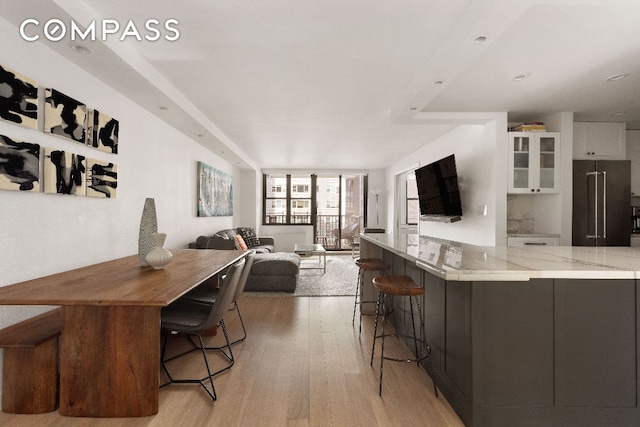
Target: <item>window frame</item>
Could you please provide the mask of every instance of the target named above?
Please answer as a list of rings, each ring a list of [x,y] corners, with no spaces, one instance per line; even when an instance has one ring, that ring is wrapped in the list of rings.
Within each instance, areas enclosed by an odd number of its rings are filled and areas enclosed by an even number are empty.
[[[420,216],[419,205],[418,206],[417,218],[416,222],[410,222],[409,217],[410,208],[409,207],[410,201],[415,201],[415,203],[419,203],[419,198],[416,190],[416,197],[409,197],[409,182],[412,181],[415,183],[415,180],[406,179],[405,182],[405,225],[418,225],[418,220]]]
[[[314,210],[315,202],[315,180],[313,174],[309,174],[309,182],[307,191],[300,192],[300,186],[307,187],[307,184],[292,184],[292,176],[297,177],[306,176],[306,174],[293,174],[289,173],[285,174],[286,180],[286,197],[267,197],[267,180],[269,175],[282,175],[280,174],[269,174],[263,173],[263,201],[262,206],[263,210],[262,219],[262,225],[313,225]],[[268,217],[267,212],[267,204],[275,200],[282,200],[285,204],[285,218],[283,222],[267,222]],[[308,221],[301,222],[294,216],[293,209],[293,203],[307,201],[309,209]],[[299,197],[298,194],[309,192],[311,197]]]
[[[415,177],[415,169],[409,169],[396,175],[394,185],[395,191],[394,210],[395,230],[400,233],[411,232],[417,232],[421,219],[419,212],[419,205],[416,212],[417,216],[417,223],[408,223],[409,217],[409,206],[410,202],[413,198],[408,196],[408,181]]]

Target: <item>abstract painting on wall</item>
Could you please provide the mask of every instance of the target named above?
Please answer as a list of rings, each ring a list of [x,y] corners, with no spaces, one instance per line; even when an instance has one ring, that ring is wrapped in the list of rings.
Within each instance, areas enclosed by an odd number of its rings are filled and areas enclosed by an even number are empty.
[[[86,196],[90,197],[105,198],[117,198],[117,165],[99,160],[87,158],[87,181]]]
[[[198,162],[198,217],[225,216],[233,216],[233,197],[232,176],[217,170],[202,162]]]
[[[86,174],[85,157],[83,156],[59,150],[53,150],[45,147],[44,166],[44,192],[55,194],[68,194],[81,196],[85,196],[85,178]]]
[[[89,109],[87,123],[87,145],[109,153],[118,154],[118,144],[119,122],[111,117],[94,109]]]
[[[53,89],[46,89],[45,94],[45,105],[44,132],[56,135],[76,141],[85,144],[85,138],[86,106],[83,104]]]
[[[39,145],[11,139],[0,134],[0,189],[39,192],[39,161],[40,147]]]
[[[37,129],[37,82],[9,68],[0,65],[0,118],[33,129]]]

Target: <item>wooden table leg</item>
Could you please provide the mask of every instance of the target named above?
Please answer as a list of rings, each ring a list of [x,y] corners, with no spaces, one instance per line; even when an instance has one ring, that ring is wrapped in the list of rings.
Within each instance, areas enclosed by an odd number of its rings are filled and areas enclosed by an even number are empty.
[[[155,415],[158,411],[160,340],[160,307],[146,306],[63,306],[63,323],[60,353],[60,414],[68,416],[97,417],[133,417]]]

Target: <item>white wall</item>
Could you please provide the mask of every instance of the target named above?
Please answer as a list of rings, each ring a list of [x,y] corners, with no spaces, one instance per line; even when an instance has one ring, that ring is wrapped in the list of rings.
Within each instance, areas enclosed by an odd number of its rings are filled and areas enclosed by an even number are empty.
[[[274,238],[274,250],[277,252],[293,252],[294,248],[296,244],[308,244],[315,243],[313,236],[313,227],[310,225],[262,225],[260,230],[259,237],[263,236],[272,237]]]
[[[0,228],[0,286],[137,253],[138,228],[145,197],[154,197],[156,205],[159,229],[168,234],[166,244],[167,248],[183,248],[200,234],[211,234],[219,229],[231,227],[239,220],[241,211],[248,208],[255,212],[255,206],[237,196],[243,193],[243,181],[238,170],[200,145],[164,123],[139,106],[62,58],[40,43],[26,43],[18,38],[17,30],[0,18],[0,48],[2,64],[39,81],[40,86],[52,87],[120,120],[119,155],[112,155],[35,130],[28,129],[0,120],[0,133],[12,138],[40,144],[44,147],[67,150],[90,157],[115,162],[118,166],[118,198],[114,200],[0,190],[1,215]],[[197,164],[198,160],[234,176],[235,217],[197,218]],[[0,328],[44,311],[42,307],[0,306]]]
[[[369,193],[367,196],[367,222],[366,226],[372,228],[385,228],[387,225],[387,218],[392,218],[393,214],[394,204],[389,202],[388,198],[390,191],[385,181],[385,170],[381,169],[369,170],[368,179],[368,185]],[[376,198],[373,192],[380,192],[378,199],[378,206],[376,206]],[[379,217],[379,223],[376,222]]]
[[[455,154],[463,212],[462,220],[454,223],[441,223],[420,221],[419,232],[423,235],[486,246],[506,245],[507,144],[506,129],[506,114],[497,113],[495,119],[484,125],[461,125],[411,155],[392,165],[386,170],[386,186],[388,190],[387,203],[393,206],[395,176],[404,171],[436,161],[451,154]],[[393,215],[387,215],[387,226],[388,230],[394,230]]]
[[[560,132],[560,193],[555,202],[555,206],[549,206],[546,210],[549,217],[548,221],[555,224],[560,234],[560,246],[572,246],[572,240],[573,181],[573,118],[574,114],[571,112],[562,112],[543,119],[549,131],[556,132]]]
[[[261,176],[254,170],[243,170],[240,175],[242,186],[242,192],[236,192],[239,202],[238,211],[234,205],[234,213],[239,213],[238,221],[234,222],[234,226],[254,227],[259,232],[260,218],[260,209],[256,207],[261,206],[262,195]]]
[[[631,161],[631,193],[634,198],[640,196],[640,130],[626,130],[626,159]]]

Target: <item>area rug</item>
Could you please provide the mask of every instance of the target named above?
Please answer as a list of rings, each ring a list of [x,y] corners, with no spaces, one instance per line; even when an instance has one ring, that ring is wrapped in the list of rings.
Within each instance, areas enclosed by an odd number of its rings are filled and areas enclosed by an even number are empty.
[[[322,268],[307,268],[310,267],[319,267],[317,256],[301,258],[301,267],[298,278],[296,289],[294,293],[276,292],[244,292],[245,295],[250,296],[267,297],[271,296],[275,297],[290,296],[354,296],[357,279],[358,270],[355,264],[355,260],[351,256],[349,252],[344,254],[336,254],[327,255],[327,264],[326,273],[323,273]]]
[[[317,256],[301,258],[301,266],[297,284],[294,296],[336,296],[355,295],[355,290],[358,271],[354,260],[350,255],[327,255],[326,259],[327,265],[325,274],[321,268],[307,268],[310,267],[319,267]]]

